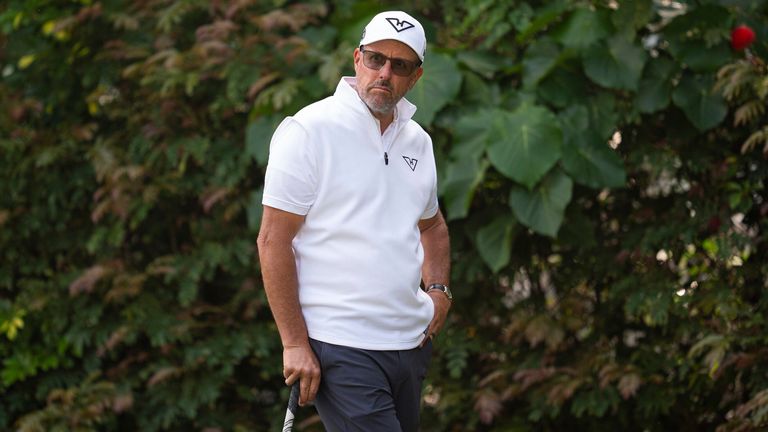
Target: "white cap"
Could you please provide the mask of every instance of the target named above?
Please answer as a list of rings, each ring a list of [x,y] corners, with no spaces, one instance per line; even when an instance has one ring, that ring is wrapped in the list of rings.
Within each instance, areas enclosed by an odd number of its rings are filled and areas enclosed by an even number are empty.
[[[366,45],[378,41],[388,39],[399,41],[407,45],[418,55],[419,58],[423,63],[426,49],[426,39],[424,30],[422,26],[416,19],[404,12],[400,11],[388,11],[377,14],[367,25],[364,30],[359,45]]]

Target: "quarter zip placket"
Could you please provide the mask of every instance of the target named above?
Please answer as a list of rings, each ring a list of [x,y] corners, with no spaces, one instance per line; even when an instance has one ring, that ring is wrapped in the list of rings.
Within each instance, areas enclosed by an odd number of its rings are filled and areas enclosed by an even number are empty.
[[[381,146],[384,150],[384,162],[387,166],[389,162],[389,154],[394,143],[396,137],[399,131],[399,124],[397,120],[397,113],[393,119],[393,120],[384,132],[383,135],[380,131],[380,123],[376,118],[375,120],[377,124],[377,129],[380,140]]]
[[[373,122],[380,149],[383,149],[383,157],[385,166],[389,164],[389,154],[394,143],[398,130],[398,126],[395,120],[390,124],[383,134],[381,132],[380,121],[371,114],[371,118]]]

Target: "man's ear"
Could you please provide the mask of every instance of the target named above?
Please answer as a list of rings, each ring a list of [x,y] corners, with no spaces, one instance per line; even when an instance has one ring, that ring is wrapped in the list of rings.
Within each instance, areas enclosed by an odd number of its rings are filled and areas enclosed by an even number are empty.
[[[409,90],[411,90],[419,80],[423,73],[423,67],[420,66],[416,71],[412,80],[409,86]]]
[[[353,52],[353,65],[355,69],[355,71],[357,71],[359,64],[359,63],[362,59],[362,52],[361,52],[359,47],[357,47]]]

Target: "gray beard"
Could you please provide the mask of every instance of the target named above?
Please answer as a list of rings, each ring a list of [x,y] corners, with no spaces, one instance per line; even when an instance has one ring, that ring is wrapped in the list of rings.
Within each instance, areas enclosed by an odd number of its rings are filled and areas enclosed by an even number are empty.
[[[391,114],[397,104],[392,102],[380,103],[375,103],[364,98],[362,99],[368,107],[370,111],[374,113],[381,114]]]
[[[365,89],[357,88],[358,95],[361,99],[366,105],[372,113],[377,114],[381,114],[386,115],[390,114],[394,111],[397,101],[392,99],[385,101],[376,98],[367,94]]]

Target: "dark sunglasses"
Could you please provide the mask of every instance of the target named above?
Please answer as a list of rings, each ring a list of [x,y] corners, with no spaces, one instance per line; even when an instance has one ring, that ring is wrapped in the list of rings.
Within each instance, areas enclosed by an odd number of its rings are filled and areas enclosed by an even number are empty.
[[[363,55],[363,62],[366,67],[375,70],[380,70],[385,65],[387,61],[390,61],[392,72],[399,76],[409,76],[421,65],[420,61],[416,62],[404,59],[388,57],[381,53],[361,48],[361,51]]]

